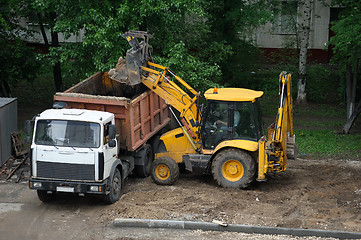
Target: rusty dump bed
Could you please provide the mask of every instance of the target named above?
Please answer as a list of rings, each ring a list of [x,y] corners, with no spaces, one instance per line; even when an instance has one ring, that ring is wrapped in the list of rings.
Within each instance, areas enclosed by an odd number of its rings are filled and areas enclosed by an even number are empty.
[[[66,102],[68,108],[86,109],[93,110],[106,111],[115,114],[117,132],[120,140],[120,149],[130,151],[134,151],[141,146],[150,138],[167,124],[170,120],[170,115],[168,107],[161,98],[150,90],[144,91],[142,93],[134,95],[135,89],[115,81],[109,78],[107,73],[99,72],[63,92],[54,94],[54,101],[61,101]]]

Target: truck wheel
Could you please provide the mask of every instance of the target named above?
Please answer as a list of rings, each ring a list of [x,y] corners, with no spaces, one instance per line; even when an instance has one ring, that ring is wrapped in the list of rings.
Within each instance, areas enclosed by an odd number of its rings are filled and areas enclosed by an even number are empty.
[[[154,157],[154,156],[151,145],[147,144],[146,144],[144,148],[139,152],[139,158],[141,158],[140,162],[144,163],[144,165],[135,165],[135,172],[138,177],[140,177],[144,178],[149,176],[151,172],[151,165],[153,161]]]
[[[49,194],[48,195],[47,191],[43,190],[37,190],[37,193],[38,197],[42,202],[47,203],[52,201],[52,199],[53,201],[55,197],[55,193]]]
[[[114,173],[110,181],[109,187],[110,193],[105,196],[105,202],[109,204],[113,204],[114,203],[120,198],[122,187],[122,181],[120,172],[118,168],[115,168]]]
[[[178,165],[172,158],[168,157],[160,157],[153,162],[151,176],[153,180],[156,184],[163,185],[171,185],[178,179],[179,175],[179,169]]]
[[[212,172],[214,178],[220,186],[227,188],[246,188],[252,183],[255,178],[256,169],[255,162],[251,156],[247,153],[241,150],[235,149],[227,149],[217,154],[212,164]]]

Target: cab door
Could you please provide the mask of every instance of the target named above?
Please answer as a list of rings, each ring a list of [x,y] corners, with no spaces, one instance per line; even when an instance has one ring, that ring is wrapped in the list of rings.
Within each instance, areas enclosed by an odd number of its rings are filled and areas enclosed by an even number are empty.
[[[230,106],[229,102],[221,101],[209,101],[207,105],[206,111],[204,115],[201,131],[202,138],[202,142],[204,149],[214,149],[219,143],[223,141],[231,138],[232,128],[232,124],[230,120],[231,119],[230,114]]]

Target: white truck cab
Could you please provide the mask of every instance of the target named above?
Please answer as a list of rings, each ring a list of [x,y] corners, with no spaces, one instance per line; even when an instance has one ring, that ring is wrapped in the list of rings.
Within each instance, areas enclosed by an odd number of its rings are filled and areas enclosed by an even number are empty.
[[[118,156],[118,150],[117,141],[115,135],[115,121],[114,114],[107,112],[79,109],[49,109],[36,116],[34,124],[34,131],[31,146],[31,175],[29,183],[29,188],[37,190],[39,199],[45,202],[51,201],[57,192],[71,192],[83,195],[88,193],[97,194],[104,194],[107,202],[112,203],[119,199],[121,192],[123,181],[134,168],[134,159],[130,156]]]

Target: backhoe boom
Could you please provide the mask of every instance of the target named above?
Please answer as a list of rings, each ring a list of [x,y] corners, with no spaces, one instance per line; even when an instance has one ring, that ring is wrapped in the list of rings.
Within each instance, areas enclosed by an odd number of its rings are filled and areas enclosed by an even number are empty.
[[[257,180],[261,181],[265,179],[265,173],[277,171],[275,172],[285,171],[287,168],[287,159],[295,156],[288,156],[288,148],[292,149],[292,155],[294,155],[294,146],[293,121],[292,82],[291,73],[282,72],[279,77],[279,88],[280,102],[275,124],[270,127],[268,131],[268,141],[262,138],[259,142],[259,168]]]

